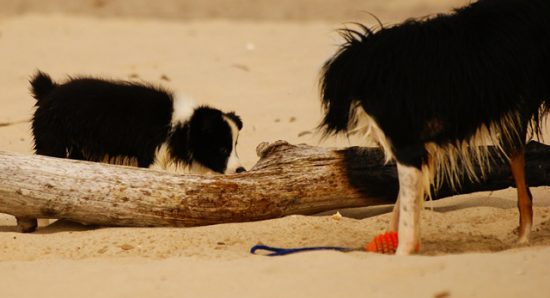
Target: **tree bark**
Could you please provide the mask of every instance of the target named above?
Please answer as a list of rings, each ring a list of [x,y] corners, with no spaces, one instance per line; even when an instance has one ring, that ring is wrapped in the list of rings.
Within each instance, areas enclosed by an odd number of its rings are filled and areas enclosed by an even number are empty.
[[[0,152],[0,212],[10,214],[22,219],[45,218],[67,219],[87,224],[111,226],[191,226],[270,219],[292,214],[311,214],[334,209],[394,203],[398,188],[395,164],[383,164],[383,154],[379,149],[355,147],[339,150],[301,145],[293,145],[280,141],[270,145],[263,143],[257,149],[260,160],[249,172],[239,174],[222,176],[179,175],[160,171],[40,156],[31,156]],[[532,186],[550,185],[550,147],[539,143],[531,142],[526,149],[528,180]],[[506,161],[494,164],[492,173],[481,183],[465,181],[461,193],[505,188],[514,185]],[[444,186],[433,198],[456,194],[448,186]]]

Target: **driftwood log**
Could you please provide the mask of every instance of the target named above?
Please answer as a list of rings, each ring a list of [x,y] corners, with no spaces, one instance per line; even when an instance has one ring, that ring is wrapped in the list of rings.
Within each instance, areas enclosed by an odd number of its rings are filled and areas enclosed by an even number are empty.
[[[380,150],[355,147],[339,150],[301,145],[293,145],[280,141],[270,145],[263,143],[257,149],[260,160],[248,173],[222,176],[178,175],[166,172],[39,156],[32,156],[9,153],[0,153],[0,213],[6,213],[21,218],[50,218],[67,219],[87,224],[111,226],[191,226],[270,219],[293,214],[312,214],[333,209],[394,203],[398,188],[395,164],[383,165],[383,154]],[[550,147],[533,141],[527,148],[527,164],[528,180],[532,186],[550,185]],[[461,193],[505,188],[514,185],[506,162],[497,162],[493,167],[494,171],[483,181],[476,183],[465,180]],[[433,198],[456,194],[445,185]]]

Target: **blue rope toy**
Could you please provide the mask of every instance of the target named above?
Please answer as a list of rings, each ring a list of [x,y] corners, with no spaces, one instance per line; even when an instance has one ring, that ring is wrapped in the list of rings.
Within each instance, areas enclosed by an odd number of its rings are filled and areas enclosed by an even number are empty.
[[[257,250],[262,250],[270,252],[264,256],[281,256],[295,253],[300,252],[309,251],[330,250],[344,252],[348,252],[357,250],[357,249],[345,247],[324,246],[314,247],[288,248],[280,248],[263,245],[256,245],[251,248],[250,253],[255,255]]]

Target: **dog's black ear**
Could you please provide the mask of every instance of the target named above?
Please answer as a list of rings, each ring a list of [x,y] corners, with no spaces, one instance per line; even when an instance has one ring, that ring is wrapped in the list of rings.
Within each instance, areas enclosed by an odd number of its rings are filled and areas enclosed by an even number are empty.
[[[190,124],[185,124],[183,125],[177,125],[173,130],[171,134],[169,142],[170,146],[169,147],[172,155],[181,161],[182,161],[190,165],[193,153],[191,151],[190,132]]]
[[[225,114],[228,118],[235,122],[235,123],[240,131],[241,130],[243,126],[243,123],[240,117],[233,112],[230,112]]]
[[[224,122],[223,115],[224,115],[220,110],[206,106],[201,106],[198,108],[196,108],[190,121],[192,138],[200,136],[206,134],[210,134],[216,132],[220,124]]]

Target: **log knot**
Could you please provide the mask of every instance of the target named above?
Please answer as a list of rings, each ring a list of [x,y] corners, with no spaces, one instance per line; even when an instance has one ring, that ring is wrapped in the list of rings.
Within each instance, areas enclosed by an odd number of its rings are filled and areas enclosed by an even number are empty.
[[[297,146],[289,144],[288,142],[281,140],[271,143],[267,142],[263,142],[258,145],[256,149],[257,156],[261,159],[266,157],[276,152],[283,151],[290,149],[296,148]]]

